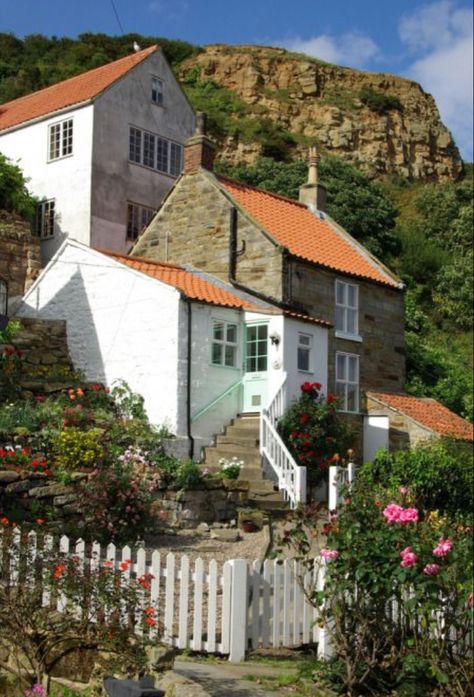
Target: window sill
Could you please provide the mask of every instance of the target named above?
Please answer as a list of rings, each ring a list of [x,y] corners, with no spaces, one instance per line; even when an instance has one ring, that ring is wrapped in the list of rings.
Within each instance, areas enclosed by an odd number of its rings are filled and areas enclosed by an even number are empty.
[[[226,366],[228,365],[210,363],[209,366],[215,368],[219,368],[229,370],[238,371],[242,370],[237,366]]]
[[[361,336],[359,335],[352,334],[348,334],[339,330],[336,330],[335,333],[336,338],[362,343],[363,340]]]
[[[74,154],[73,152],[66,155],[62,155],[58,157],[54,158],[48,158],[47,160],[47,164],[51,164],[56,162],[71,158],[75,155]]]

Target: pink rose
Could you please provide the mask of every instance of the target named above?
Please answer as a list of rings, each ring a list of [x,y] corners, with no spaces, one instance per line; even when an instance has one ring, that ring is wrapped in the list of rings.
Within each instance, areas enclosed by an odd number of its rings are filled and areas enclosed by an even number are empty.
[[[453,544],[452,540],[449,538],[445,540],[442,536],[439,540],[437,547],[433,551],[433,555],[439,557],[444,557],[452,550]]]
[[[418,522],[418,511],[413,508],[409,508],[401,510],[398,522],[403,523],[409,523],[413,522],[414,523]]]
[[[339,552],[336,550],[326,548],[322,548],[320,552],[321,556],[325,559],[330,560],[337,558],[339,556]]]
[[[399,489],[400,494],[405,495],[407,494],[408,490],[408,488],[404,486],[400,486]]]
[[[425,566],[423,570],[423,573],[429,576],[437,575],[439,572],[441,567],[438,564],[434,563],[430,563]]]
[[[383,514],[386,518],[388,523],[393,524],[391,523],[396,523],[400,521],[400,516],[403,510],[403,509],[399,504],[391,503],[383,510]]]
[[[404,568],[408,568],[415,565],[417,561],[417,556],[410,547],[406,547],[400,554],[401,559],[402,557],[401,566]]]

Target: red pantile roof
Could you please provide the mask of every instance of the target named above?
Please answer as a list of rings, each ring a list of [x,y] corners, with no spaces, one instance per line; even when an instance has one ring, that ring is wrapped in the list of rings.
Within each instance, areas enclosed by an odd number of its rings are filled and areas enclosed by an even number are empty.
[[[0,105],[0,131],[49,114],[57,111],[91,99],[97,96],[158,49],[155,45],[100,67],[91,70],[33,93]]]
[[[200,276],[178,266],[152,261],[138,257],[124,255],[106,250],[99,249],[100,252],[133,269],[174,287],[184,293],[188,298],[210,304],[234,308],[258,311],[257,307],[247,302],[230,292],[211,283]]]
[[[451,437],[462,440],[472,441],[474,437],[473,425],[444,406],[434,399],[416,397],[404,394],[379,393],[370,391],[367,396],[372,397],[387,406],[406,415],[428,429],[435,432],[441,436]]]
[[[356,243],[348,240],[343,234],[336,231],[334,227],[308,209],[306,205],[290,199],[218,176],[217,179],[234,200],[251,215],[254,220],[280,244],[287,248],[292,255],[339,272],[374,281],[397,289],[401,285],[378,264],[369,260],[368,254],[359,249]]]

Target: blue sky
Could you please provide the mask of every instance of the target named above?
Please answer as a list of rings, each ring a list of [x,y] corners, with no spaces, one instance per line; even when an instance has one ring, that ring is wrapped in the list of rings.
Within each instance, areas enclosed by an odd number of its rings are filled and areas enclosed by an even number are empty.
[[[234,2],[219,0],[114,0],[123,31],[183,39],[196,44],[216,43],[277,45],[304,52],[329,61],[358,68],[390,72],[419,81],[425,90],[434,95],[444,122],[451,129],[465,159],[473,160],[473,10],[471,0],[435,0],[431,2],[412,0],[271,0],[241,0]],[[63,0],[0,0],[0,29],[22,36],[32,33],[73,37],[85,31],[121,34],[111,0],[84,0],[74,3]]]

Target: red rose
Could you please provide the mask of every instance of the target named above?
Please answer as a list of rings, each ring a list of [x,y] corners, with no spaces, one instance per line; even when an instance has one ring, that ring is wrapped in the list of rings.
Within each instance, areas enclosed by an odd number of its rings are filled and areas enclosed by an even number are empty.
[[[300,417],[300,424],[304,425],[308,422],[310,418],[309,414],[305,413],[303,413]]]
[[[311,383],[307,381],[301,385],[301,391],[305,393],[313,391],[312,390],[312,383]]]
[[[337,397],[334,395],[330,393],[331,394],[328,394],[326,399],[327,403],[331,404],[332,403],[337,400]]]

